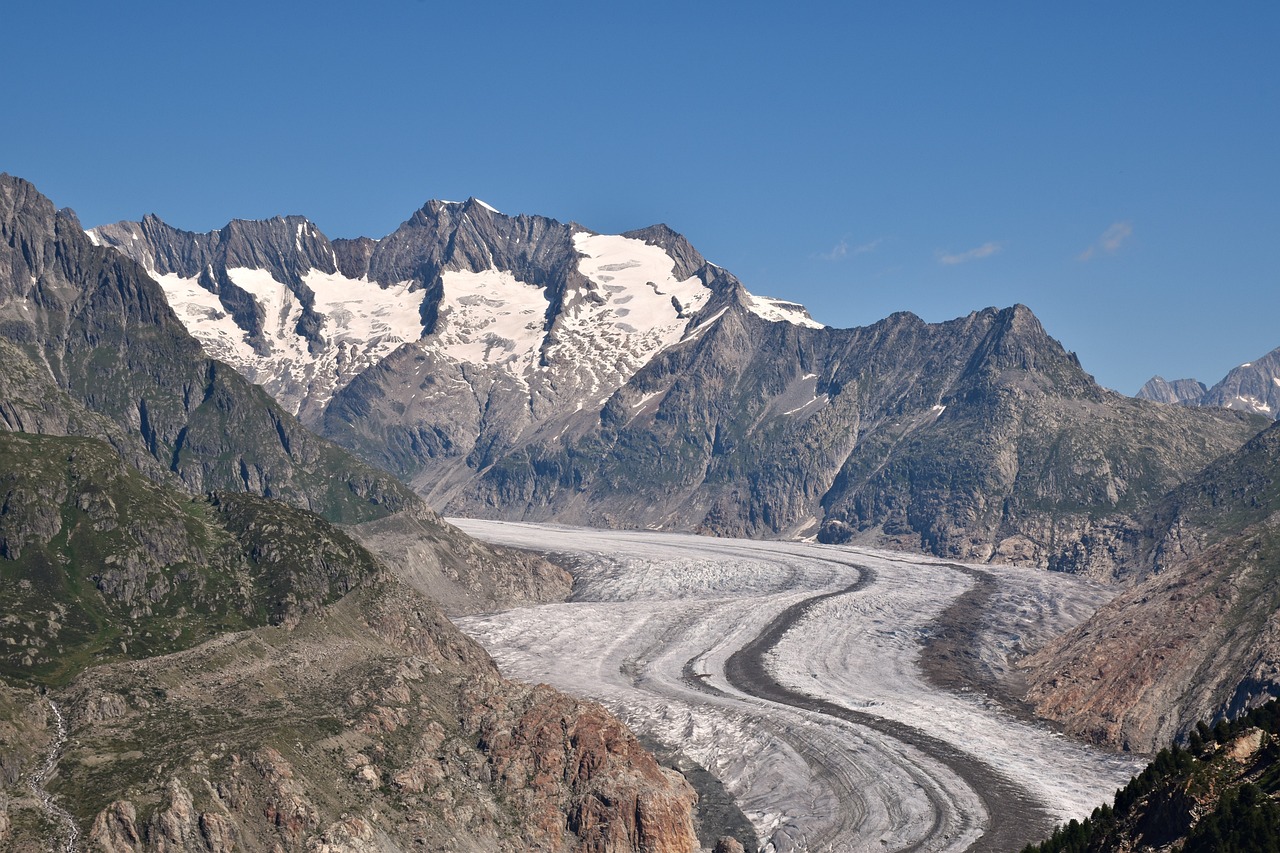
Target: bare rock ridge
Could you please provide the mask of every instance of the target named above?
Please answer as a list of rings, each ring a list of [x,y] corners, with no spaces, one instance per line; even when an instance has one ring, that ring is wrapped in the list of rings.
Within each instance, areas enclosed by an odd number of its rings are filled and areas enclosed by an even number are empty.
[[[1160,376],[1156,376],[1151,379],[1137,392],[1136,397],[1154,402],[1169,404],[1198,405],[1208,389],[1204,384],[1194,379],[1178,379],[1170,381]]]
[[[98,227],[91,234],[153,269],[190,331],[333,441],[411,484],[432,503],[454,514],[612,526],[659,527],[761,537],[817,533],[824,541],[890,544],[963,559],[1021,561],[1101,574],[1118,571],[1112,552],[1135,518],[1132,514],[1262,428],[1263,421],[1216,410],[1160,407],[1102,390],[1025,306],[985,310],[938,325],[901,313],[866,328],[839,330],[816,324],[800,306],[752,295],[732,274],[705,260],[684,238],[664,225],[611,236],[537,216],[505,216],[473,198],[463,203],[429,202],[386,238],[328,242],[301,218],[232,224],[221,232],[196,236],[148,222]],[[217,283],[221,275],[253,297],[265,320],[241,323],[236,293]],[[173,266],[173,254],[211,266]],[[155,240],[172,240],[183,249],[152,247]],[[259,228],[254,249],[238,246]],[[298,325],[310,310],[321,322]]]

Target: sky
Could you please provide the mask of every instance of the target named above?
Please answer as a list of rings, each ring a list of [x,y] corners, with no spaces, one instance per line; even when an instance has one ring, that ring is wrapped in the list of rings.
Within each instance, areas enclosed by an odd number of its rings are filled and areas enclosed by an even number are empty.
[[[901,310],[938,322],[988,307],[1025,303],[1102,384],[1132,394],[1152,375],[1216,382],[1231,368],[1280,346],[1280,3],[789,2],[590,4],[424,0],[82,3],[15,3],[3,12],[1,170],[27,179],[90,226],[154,213],[180,229],[212,231],[232,219],[304,214],[331,237],[384,236],[429,199],[479,197],[507,213],[541,214],[610,234],[665,221],[756,293],[804,303],[817,320],[839,327],[866,325]]]

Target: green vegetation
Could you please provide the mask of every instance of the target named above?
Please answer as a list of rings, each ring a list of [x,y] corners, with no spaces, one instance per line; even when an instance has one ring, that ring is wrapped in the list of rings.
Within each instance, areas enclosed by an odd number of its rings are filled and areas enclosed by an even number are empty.
[[[1272,701],[1231,721],[1221,720],[1212,728],[1201,721],[1189,735],[1187,749],[1177,744],[1164,750],[1124,788],[1117,791],[1113,806],[1101,805],[1088,818],[1058,827],[1050,838],[1039,844],[1028,844],[1021,853],[1096,853],[1129,848],[1138,841],[1147,846],[1163,846],[1184,838],[1183,853],[1280,853],[1280,741],[1280,701]],[[1259,749],[1239,760],[1226,754],[1227,748],[1240,737],[1257,729],[1264,735]]]
[[[251,494],[213,495],[199,500],[153,483],[122,462],[116,452],[103,442],[79,438],[0,433],[0,676],[16,684],[61,685],[88,667],[113,660],[146,658],[186,648],[222,633],[283,622],[337,599],[378,568],[372,558],[347,537],[317,516]]]

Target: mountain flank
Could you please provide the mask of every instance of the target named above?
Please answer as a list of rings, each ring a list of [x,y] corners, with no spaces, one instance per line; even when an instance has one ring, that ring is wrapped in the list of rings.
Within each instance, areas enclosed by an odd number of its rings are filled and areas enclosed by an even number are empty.
[[[1145,514],[1129,542],[1124,563],[1133,569],[1132,586],[1087,621],[1026,660],[1031,696],[1039,714],[1062,721],[1070,732],[1143,752],[1188,732],[1197,720],[1230,718],[1280,693],[1280,487],[1280,427],[1272,426],[1176,489]]]

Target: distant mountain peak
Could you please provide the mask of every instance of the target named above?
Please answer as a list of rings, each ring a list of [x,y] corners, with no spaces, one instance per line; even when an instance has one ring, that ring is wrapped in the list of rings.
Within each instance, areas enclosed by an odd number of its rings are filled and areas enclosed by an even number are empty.
[[[1243,363],[1233,369],[1220,381],[1210,388],[1192,379],[1168,381],[1156,375],[1140,389],[1136,397],[1165,403],[1226,408],[1255,413],[1274,419],[1280,419],[1280,347],[1257,359]]]

